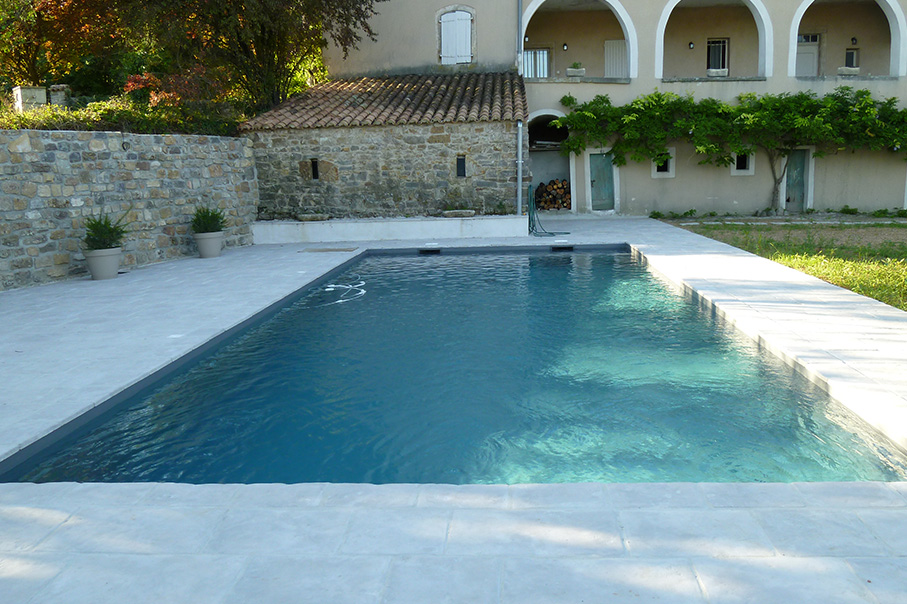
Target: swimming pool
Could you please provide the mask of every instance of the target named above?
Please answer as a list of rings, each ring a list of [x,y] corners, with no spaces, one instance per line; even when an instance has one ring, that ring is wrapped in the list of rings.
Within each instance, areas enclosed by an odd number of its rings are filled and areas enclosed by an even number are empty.
[[[564,482],[902,480],[904,460],[810,384],[673,293],[627,255],[584,253],[370,257],[147,398],[124,406],[115,417],[25,475],[25,480],[232,482],[414,482],[475,483]]]

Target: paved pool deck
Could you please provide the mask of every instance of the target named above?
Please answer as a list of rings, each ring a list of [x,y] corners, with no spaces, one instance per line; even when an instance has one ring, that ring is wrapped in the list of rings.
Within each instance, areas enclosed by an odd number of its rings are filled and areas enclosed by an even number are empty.
[[[0,484],[0,603],[224,603],[241,602],[394,603],[539,603],[610,602],[907,603],[907,483],[719,484],[598,484],[499,486],[397,485],[60,484]],[[714,311],[789,361],[903,446],[907,446],[907,314],[691,233],[646,218],[544,218],[546,229],[570,233],[558,237],[269,245],[227,251],[219,259],[183,259],[137,269],[102,283],[83,279],[0,293],[0,461],[80,415],[269,306],[367,248],[502,246],[629,243],[667,280],[695,294]]]

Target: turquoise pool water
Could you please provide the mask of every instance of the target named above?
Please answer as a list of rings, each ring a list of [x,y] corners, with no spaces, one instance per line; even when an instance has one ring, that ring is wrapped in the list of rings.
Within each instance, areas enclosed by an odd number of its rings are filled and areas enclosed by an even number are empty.
[[[113,417],[26,473],[21,480],[232,482],[511,483],[685,481],[803,481],[904,480],[907,461],[856,419],[787,367],[674,293],[626,254],[562,253],[369,257],[147,397],[124,404]]]

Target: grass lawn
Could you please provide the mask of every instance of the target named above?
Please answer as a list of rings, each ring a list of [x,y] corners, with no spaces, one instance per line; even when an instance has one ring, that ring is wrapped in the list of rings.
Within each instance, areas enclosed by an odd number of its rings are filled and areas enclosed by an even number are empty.
[[[901,309],[907,311],[907,224],[900,223],[848,224],[833,225],[816,223],[776,223],[772,224],[684,224],[680,226],[694,232],[748,251]]]

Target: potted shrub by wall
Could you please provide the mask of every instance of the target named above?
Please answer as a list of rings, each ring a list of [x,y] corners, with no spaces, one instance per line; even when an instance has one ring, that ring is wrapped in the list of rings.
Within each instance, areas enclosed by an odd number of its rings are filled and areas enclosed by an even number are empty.
[[[566,77],[584,77],[586,71],[581,62],[574,62],[571,66],[566,69]]]
[[[121,257],[121,245],[127,230],[123,222],[126,217],[126,213],[115,222],[111,221],[110,216],[103,213],[98,217],[89,217],[85,220],[86,232],[84,240],[84,253],[90,274],[93,280],[111,279],[117,276]]]
[[[191,226],[199,253],[201,258],[210,258],[219,256],[223,245],[224,236],[225,218],[222,211],[216,208],[200,207],[195,210]]]

